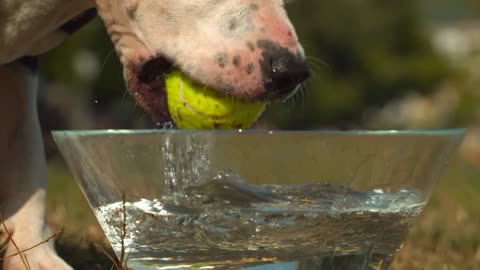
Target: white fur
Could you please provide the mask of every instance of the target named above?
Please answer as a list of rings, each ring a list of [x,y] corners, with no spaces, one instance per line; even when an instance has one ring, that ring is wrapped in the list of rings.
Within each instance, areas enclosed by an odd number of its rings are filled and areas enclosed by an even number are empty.
[[[251,52],[247,46],[248,41],[256,46],[257,40],[270,40],[289,49],[293,53],[303,54],[303,50],[299,44],[293,27],[288,19],[281,0],[179,0],[175,1],[137,0],[124,1],[122,5],[118,5],[108,0],[95,0],[98,6],[99,11],[113,40],[121,60],[124,65],[134,64],[158,54],[174,59],[176,64],[193,79],[218,89],[225,88],[225,85],[235,85],[235,95],[247,98],[265,91],[259,67],[254,74],[247,74],[246,67],[249,63],[258,63],[262,53],[261,49]],[[229,63],[235,54],[242,57],[241,72],[234,65],[229,65],[226,69],[217,67],[216,59],[217,54],[227,54]],[[233,19],[237,20],[240,27],[231,32],[228,28],[229,22]],[[249,13],[250,7],[255,5],[258,9]]]
[[[57,30],[62,25],[67,21],[80,13],[81,11],[93,6],[93,2],[88,0],[2,0],[0,3],[0,65],[8,63],[26,55],[30,56],[41,54],[59,45],[66,35]]]
[[[0,78],[8,78],[8,80],[3,80],[0,89],[0,121],[2,125],[0,132],[0,169],[2,173],[0,177],[0,203],[2,214],[6,219],[6,224],[15,241],[20,249],[25,249],[46,239],[50,236],[50,231],[45,225],[45,203],[47,171],[41,134],[37,113],[36,98],[37,79],[35,75],[26,73],[20,66],[0,66]],[[32,270],[47,269],[72,269],[56,255],[52,242],[35,249],[25,253],[30,264]],[[21,270],[25,269],[20,257],[16,256],[4,262],[4,270]],[[11,245],[6,252],[7,256],[18,251]]]

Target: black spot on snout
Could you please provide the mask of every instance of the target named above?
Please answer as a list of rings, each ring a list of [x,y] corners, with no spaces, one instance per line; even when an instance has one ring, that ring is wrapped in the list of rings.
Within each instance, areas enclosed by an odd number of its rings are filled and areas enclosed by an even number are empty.
[[[257,45],[262,51],[262,57],[260,64],[262,78],[266,91],[261,98],[266,99],[282,99],[288,97],[298,89],[298,85],[304,81],[309,77],[310,73],[304,57],[300,53],[294,54],[288,49],[277,44],[269,40],[258,40]]]
[[[234,56],[233,61],[234,66],[238,68],[240,67],[241,63],[241,57],[239,55],[235,55],[237,56]]]
[[[220,20],[216,23],[220,27],[220,31],[225,37],[237,39],[243,38],[245,34],[252,31],[255,27],[254,23],[252,19],[252,14],[258,10],[258,6],[254,4],[245,5],[238,7],[236,6],[224,12],[219,18]]]
[[[91,9],[86,10],[74,18],[68,21],[58,29],[68,34],[72,34],[77,31],[96,17],[97,13],[96,9],[95,8],[91,8]]]
[[[255,47],[253,43],[251,42],[247,42],[247,47],[251,52],[255,51]]]
[[[221,68],[225,68],[228,62],[228,57],[226,53],[217,53],[215,57],[215,60],[219,67]]]
[[[247,63],[246,70],[248,75],[250,75],[254,72],[255,68],[254,64],[253,63],[249,63],[248,65]]]
[[[232,18],[229,22],[228,28],[230,31],[234,31],[239,27],[240,23],[237,19],[238,18]]]

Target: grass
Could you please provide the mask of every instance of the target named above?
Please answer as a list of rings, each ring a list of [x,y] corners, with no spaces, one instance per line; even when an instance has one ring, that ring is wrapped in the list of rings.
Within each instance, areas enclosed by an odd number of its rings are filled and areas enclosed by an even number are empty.
[[[480,169],[469,165],[457,158],[450,165],[436,190],[430,202],[406,241],[404,247],[398,255],[391,269],[398,270],[438,270],[454,270],[458,269],[473,270],[480,269]],[[50,167],[49,206],[49,219],[51,223],[63,225],[64,232],[58,239],[58,249],[60,254],[77,269],[111,269],[112,262],[93,242],[108,249],[108,245],[88,205],[69,172],[59,161],[51,163]],[[113,252],[108,251],[111,257]]]
[[[49,176],[48,199],[47,205],[48,209],[48,221],[54,225],[61,225],[64,229],[62,234],[58,237],[57,248],[58,254],[77,270],[108,269],[126,270],[129,269],[117,260],[91,210],[81,191],[75,182],[72,176],[64,164],[58,160],[50,163],[49,170]],[[121,262],[125,261],[122,255]]]
[[[427,207],[408,237],[404,247],[396,259],[393,269],[438,269],[453,270],[458,269],[473,270],[480,269],[480,170],[464,163],[457,159],[450,165]]]

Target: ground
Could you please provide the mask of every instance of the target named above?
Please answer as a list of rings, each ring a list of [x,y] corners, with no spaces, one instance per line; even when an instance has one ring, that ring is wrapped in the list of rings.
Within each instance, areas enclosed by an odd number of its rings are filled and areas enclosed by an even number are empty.
[[[405,242],[404,247],[398,255],[392,268],[394,270],[454,270],[458,269],[473,270],[480,269],[480,169],[466,163],[457,158],[449,165],[446,172],[427,207]],[[49,196],[49,221],[54,224],[61,224],[64,228],[64,232],[59,238],[59,253],[65,257],[77,269],[110,269],[111,263],[107,257],[93,243],[107,246],[100,228],[96,223],[92,213],[70,174],[58,160],[51,162]]]

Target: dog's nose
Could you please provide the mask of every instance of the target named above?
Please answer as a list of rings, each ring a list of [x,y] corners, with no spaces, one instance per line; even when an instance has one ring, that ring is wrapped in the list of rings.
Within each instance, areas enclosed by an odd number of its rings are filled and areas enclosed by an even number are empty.
[[[294,94],[298,88],[299,84],[306,80],[310,75],[310,71],[304,58],[298,54],[294,54],[288,50],[276,47],[278,48],[263,51],[263,58],[261,65],[262,76],[266,90],[262,98],[271,100],[274,99],[284,99]]]

